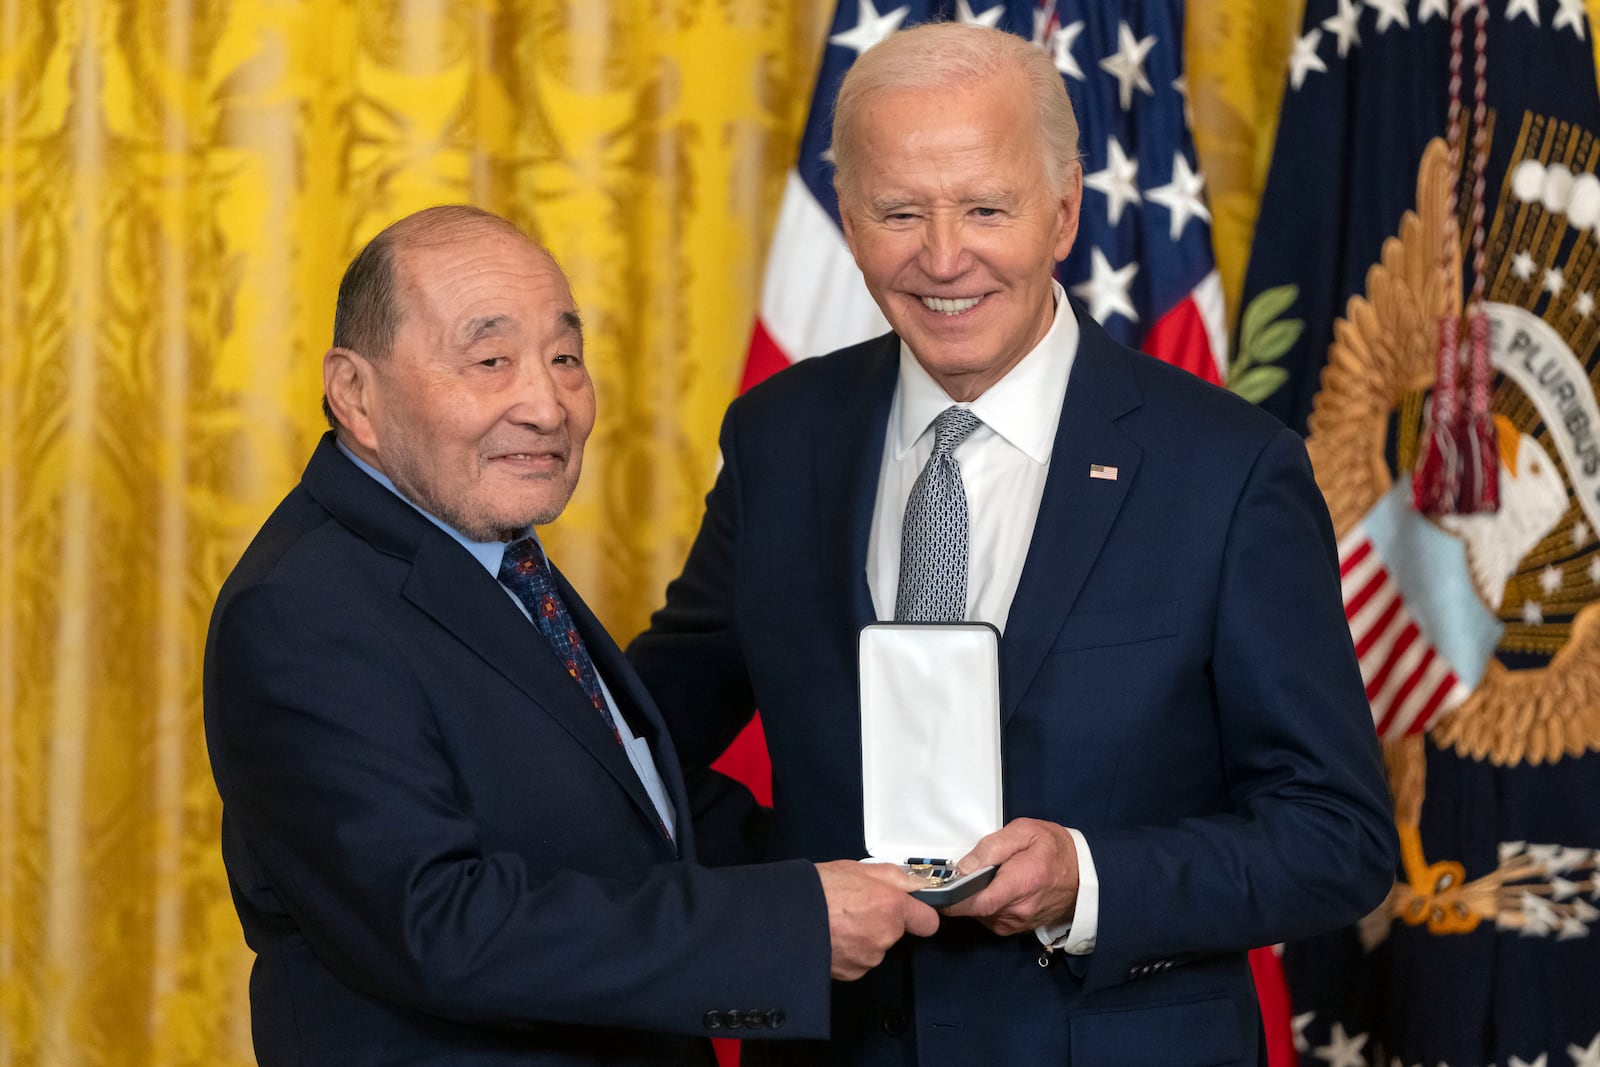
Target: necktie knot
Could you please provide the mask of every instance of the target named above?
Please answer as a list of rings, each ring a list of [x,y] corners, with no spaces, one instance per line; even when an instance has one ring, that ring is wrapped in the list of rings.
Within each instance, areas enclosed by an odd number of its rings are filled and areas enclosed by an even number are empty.
[[[934,422],[935,440],[933,454],[940,457],[949,455],[982,424],[981,420],[968,409],[952,406],[942,411]]]
[[[499,575],[501,582],[508,582],[515,579],[523,580],[547,570],[546,561],[538,543],[531,537],[526,537],[507,544],[503,554]]]
[[[556,586],[547,561],[539,545],[531,536],[508,544],[504,551],[498,574],[499,579],[520,601],[562,665],[615,734],[616,726],[605,703],[594,666]]]

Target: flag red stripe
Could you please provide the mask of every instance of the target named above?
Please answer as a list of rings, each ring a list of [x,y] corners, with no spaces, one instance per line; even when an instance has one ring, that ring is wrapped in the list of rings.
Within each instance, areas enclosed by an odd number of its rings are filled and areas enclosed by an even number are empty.
[[[1142,343],[1143,350],[1151,355],[1187,370],[1214,384],[1220,384],[1220,377],[1204,321],[1193,299],[1187,298],[1179,302],[1154,322]]]
[[[1347,620],[1354,617],[1364,607],[1367,602],[1389,579],[1386,571],[1380,569],[1355,596],[1346,602],[1345,609]]]
[[[761,319],[757,318],[752,334],[740,387],[742,393],[766,378],[790,365],[793,361],[772,338]]]
[[[1400,659],[1418,635],[1418,627],[1411,621],[1403,630],[1382,666],[1366,687],[1366,693],[1370,701],[1379,693]]]
[[[1297,1062],[1291,1019],[1291,1004],[1286,981],[1278,954],[1270,946],[1250,950],[1248,957],[1259,1000],[1269,1067],[1292,1067]]]
[[[1350,555],[1341,561],[1340,568],[1341,577],[1346,577],[1372,553],[1373,547],[1371,541],[1363,541]]]
[[[1401,607],[1401,602],[1398,597],[1391,600],[1390,604],[1356,644],[1358,659],[1364,659],[1369,651],[1387,631]]]
[[[1410,725],[1405,732],[1407,736],[1418,734],[1426,728],[1442,704],[1460,680],[1453,671],[1447,673],[1428,700],[1422,711]]]
[[[1406,678],[1389,703],[1389,707],[1380,730],[1380,735],[1393,725],[1394,720],[1406,704],[1410,696],[1435,660],[1435,650],[1428,646],[1417,666]]]

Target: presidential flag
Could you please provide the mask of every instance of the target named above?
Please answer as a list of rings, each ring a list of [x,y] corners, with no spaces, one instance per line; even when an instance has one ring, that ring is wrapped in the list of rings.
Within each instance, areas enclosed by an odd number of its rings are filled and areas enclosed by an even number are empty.
[[[1600,535],[1600,316],[1600,97],[1584,0],[1309,0],[1287,73],[1279,130],[1243,297],[1230,385],[1309,434],[1308,445],[1337,533],[1346,612],[1390,774],[1402,859],[1390,897],[1358,927],[1286,949],[1295,1040],[1304,1065],[1465,1067],[1600,1064]]]

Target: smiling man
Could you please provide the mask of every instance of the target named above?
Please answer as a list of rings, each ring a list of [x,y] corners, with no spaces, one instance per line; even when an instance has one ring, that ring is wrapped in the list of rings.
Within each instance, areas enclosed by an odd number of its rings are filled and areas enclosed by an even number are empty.
[[[952,908],[935,938],[902,941],[864,981],[834,989],[833,1042],[750,1047],[747,1062],[901,1066],[964,1064],[1217,1065],[1265,1062],[1247,949],[1346,925],[1382,901],[1391,881],[1396,848],[1378,748],[1342,608],[1331,527],[1300,439],[1242,400],[1114,342],[1051,279],[1075,239],[1082,184],[1075,119],[1059,73],[1043,50],[995,29],[940,23],[892,34],[853,64],[837,95],[833,141],[841,219],[852,254],[894,333],[784,370],[731,405],[722,430],[723,464],[686,567],[630,655],[661,707],[688,765],[705,766],[760,707],[772,762],[774,807],[768,857],[824,860],[865,855],[856,636],[870,621],[986,621],[1002,631],[1000,693],[1005,827],[974,844],[959,866],[1000,865],[988,888]]]
[[[938,915],[907,896],[907,875],[857,863],[790,862],[712,871],[696,865],[690,802],[660,716],[615,645],[544,555],[533,529],[558,517],[575,489],[596,410],[577,307],[557,263],[505,219],[457,205],[410,215],[374,238],[345,272],[323,372],[330,432],[223,586],[213,616],[205,663],[205,721],[211,762],[224,805],[223,856],[246,939],[257,955],[250,988],[256,1055],[261,1066],[711,1064],[710,1035],[817,1037],[828,1033],[828,979],[857,979],[905,932],[931,933]]]

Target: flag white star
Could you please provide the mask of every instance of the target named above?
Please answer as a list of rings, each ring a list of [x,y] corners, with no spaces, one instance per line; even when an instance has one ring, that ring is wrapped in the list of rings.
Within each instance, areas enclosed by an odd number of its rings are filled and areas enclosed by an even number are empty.
[[[1540,585],[1546,596],[1552,596],[1560,589],[1562,582],[1562,575],[1560,569],[1552,565],[1548,565],[1540,572]]]
[[[1036,45],[1043,45],[1045,38],[1045,32],[1054,14],[1053,5],[1048,7],[1044,6],[1037,6],[1033,13],[1033,29],[1030,41]]]
[[[974,15],[968,0],[958,0],[957,18],[962,24],[979,25],[994,28],[1005,11],[1004,5],[998,5],[991,8],[980,15]]]
[[[1588,523],[1584,519],[1579,519],[1574,522],[1571,532],[1572,544],[1574,548],[1581,548],[1586,545],[1592,532]]]
[[[1505,18],[1508,23],[1512,21],[1519,15],[1523,15],[1537,27],[1540,23],[1538,7],[1538,0],[1508,0],[1505,13]]]
[[[1194,119],[1186,76],[1180,75],[1171,82],[1171,87],[1178,92],[1182,101],[1182,106],[1186,124],[1192,128],[1194,124]]]
[[[1210,223],[1211,215],[1199,197],[1205,183],[1203,177],[1190,169],[1182,153],[1175,152],[1171,181],[1167,184],[1147,191],[1145,195],[1149,201],[1166,207],[1170,213],[1169,237],[1177,242],[1191,217],[1198,217]]]
[[[1378,12],[1377,32],[1384,33],[1390,25],[1397,22],[1403,30],[1409,27],[1410,23],[1406,8],[1407,0],[1365,0],[1366,4]]]
[[[1600,1067],[1600,1034],[1597,1034],[1587,1047],[1581,1047],[1574,1044],[1569,1045],[1567,1051],[1573,1062],[1573,1067]]]
[[[1321,1046],[1314,1050],[1313,1055],[1329,1063],[1330,1067],[1365,1067],[1365,1059],[1360,1053],[1369,1038],[1367,1034],[1348,1035],[1341,1022],[1336,1021],[1332,1025],[1328,1045]]]
[[[1360,45],[1358,26],[1361,9],[1359,0],[1338,0],[1338,11],[1322,21],[1321,26],[1336,36],[1338,56],[1344,59],[1351,45]]]
[[[1592,293],[1585,291],[1580,293],[1573,303],[1574,310],[1580,317],[1586,317],[1593,313],[1595,306],[1595,298]]]
[[[883,15],[879,14],[872,0],[858,0],[858,21],[853,29],[829,37],[831,43],[853,49],[860,55],[883,40],[897,29],[909,12],[909,6],[903,6]]]
[[[1600,586],[1600,554],[1592,557],[1587,569],[1587,575],[1592,585]]]
[[[1449,19],[1449,13],[1447,5],[1448,0],[1421,0],[1418,11],[1418,19],[1419,23],[1428,21],[1432,17],[1436,15],[1445,20]]]
[[[1560,269],[1553,267],[1546,270],[1543,280],[1543,289],[1554,296],[1559,295],[1564,287],[1564,278]]]
[[[1313,29],[1295,40],[1290,58],[1290,79],[1292,88],[1297,90],[1301,88],[1309,72],[1327,72],[1326,65],[1316,54],[1322,35],[1321,29]]]
[[[1530,626],[1541,625],[1544,621],[1541,606],[1538,602],[1530,599],[1525,601],[1522,607],[1522,622]]]
[[[1144,64],[1149,53],[1156,43],[1154,36],[1137,39],[1126,22],[1122,20],[1119,24],[1119,44],[1116,52],[1100,61],[1099,66],[1117,79],[1119,84],[1119,97],[1121,109],[1126,112],[1131,106],[1135,87],[1148,95],[1154,95],[1153,88],[1145,73]]]
[[[1073,294],[1088,301],[1091,315],[1103,325],[1111,314],[1118,313],[1134,324],[1139,319],[1128,294],[1128,287],[1139,269],[1137,263],[1131,263],[1114,271],[1102,250],[1097,246],[1091,249],[1091,278],[1072,288]]]
[[[1310,1046],[1304,1032],[1309,1023],[1315,1018],[1315,1011],[1308,1011],[1291,1018],[1293,1044],[1297,1052],[1309,1052]]]
[[[1136,184],[1139,163],[1136,159],[1131,159],[1125,154],[1116,138],[1108,138],[1107,152],[1108,160],[1105,168],[1084,177],[1084,185],[1104,194],[1108,200],[1107,210],[1109,221],[1114,225],[1118,224],[1124,207],[1129,203],[1141,203],[1141,196]]]
[[[1531,281],[1535,268],[1535,263],[1531,256],[1525,251],[1519,251],[1513,258],[1513,272],[1517,278],[1523,281]]]
[[[1508,1067],[1547,1067],[1547,1053],[1542,1053],[1532,1062],[1524,1061],[1519,1057],[1512,1055],[1508,1063]]]
[[[1584,0],[1557,0],[1558,8],[1552,24],[1552,29],[1570,28],[1578,40],[1586,40]]]
[[[1050,49],[1055,66],[1064,75],[1068,75],[1080,81],[1084,81],[1085,77],[1072,51],[1076,40],[1086,25],[1083,20],[1078,20],[1057,30],[1051,37]]]

